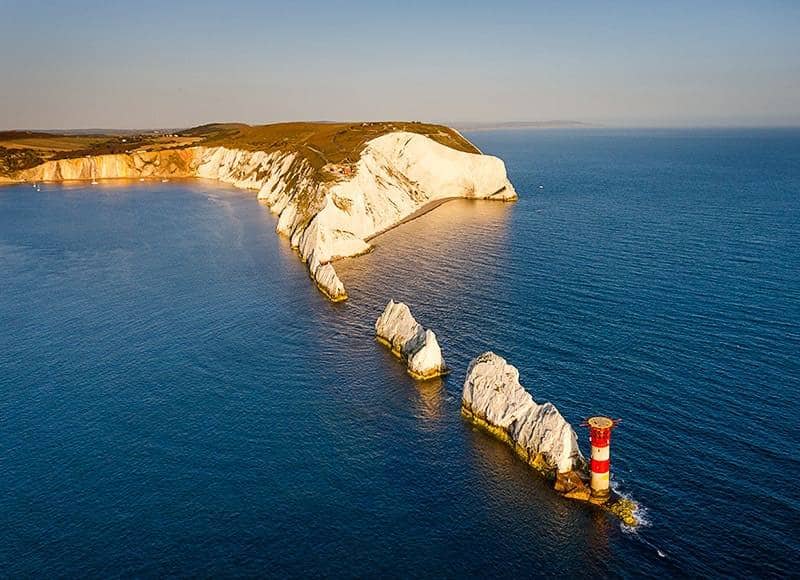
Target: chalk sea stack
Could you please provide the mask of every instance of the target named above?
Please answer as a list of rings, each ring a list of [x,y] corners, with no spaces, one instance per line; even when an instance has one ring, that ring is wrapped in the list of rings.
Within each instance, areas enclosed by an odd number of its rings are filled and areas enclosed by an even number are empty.
[[[287,123],[259,126],[236,124],[207,125],[170,134],[144,134],[125,137],[105,135],[57,135],[16,131],[0,132],[0,182],[29,182],[123,178],[209,178],[258,192],[258,197],[278,216],[277,231],[287,237],[307,265],[309,273],[323,293],[334,301],[344,300],[348,295],[332,264],[336,259],[364,253],[370,249],[369,239],[420,212],[429,205],[450,198],[513,200],[518,197],[506,174],[502,160],[484,154],[452,128],[413,122],[383,122],[379,123]]]
[[[415,320],[408,306],[402,302],[396,303],[390,300],[381,316],[377,320],[375,324],[376,337],[391,348],[392,352],[406,361],[408,373],[418,379],[428,379],[444,375],[448,372],[436,336],[431,330],[427,330]]]
[[[480,423],[513,446],[524,459],[534,467],[555,477],[556,472],[564,474],[585,468],[586,462],[579,448],[576,432],[551,403],[538,404],[520,383],[518,370],[493,352],[486,352],[473,360],[468,369],[462,396],[462,409],[465,415]]]
[[[512,446],[517,454],[530,465],[554,481],[555,490],[567,498],[596,503],[586,483],[588,478],[586,461],[579,448],[576,433],[553,404],[547,402],[539,405],[520,383],[518,370],[493,352],[486,352],[474,359],[468,369],[462,396],[462,415],[490,433]],[[613,514],[627,525],[634,526],[638,524],[635,502],[613,493],[600,504],[603,509]]]

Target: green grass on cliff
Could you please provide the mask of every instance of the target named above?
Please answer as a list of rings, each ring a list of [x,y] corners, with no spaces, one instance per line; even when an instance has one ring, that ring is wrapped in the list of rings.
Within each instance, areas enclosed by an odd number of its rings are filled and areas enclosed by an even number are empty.
[[[280,150],[297,152],[307,157],[314,167],[320,167],[327,163],[353,163],[357,161],[367,141],[393,131],[404,131],[422,134],[457,150],[478,153],[477,149],[457,132],[445,126],[410,122],[329,123],[292,122],[257,126],[238,124],[217,124],[207,125],[181,132],[181,135],[200,137],[206,145],[222,145],[234,148],[269,151]]]
[[[17,171],[35,166],[47,160],[127,152],[135,150],[176,149],[195,145],[218,146],[250,150],[294,152],[307,160],[317,172],[326,164],[347,164],[356,162],[367,141],[393,131],[406,131],[425,135],[442,144],[461,151],[477,153],[477,149],[457,132],[441,125],[397,121],[393,122],[337,123],[315,122],[296,122],[254,126],[233,123],[205,125],[178,132],[177,137],[152,132],[126,135],[85,135],[53,134],[24,131],[0,131],[0,176],[8,176]]]

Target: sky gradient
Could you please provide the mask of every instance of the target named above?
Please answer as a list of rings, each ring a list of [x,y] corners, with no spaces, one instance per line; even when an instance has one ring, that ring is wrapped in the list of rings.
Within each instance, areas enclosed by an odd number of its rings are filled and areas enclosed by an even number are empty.
[[[289,120],[413,119],[446,122],[540,121],[559,119],[624,126],[749,125],[800,125],[800,1],[551,2],[445,1],[358,2],[154,1],[78,1],[0,0],[0,128],[135,128],[180,127],[215,121],[262,123]]]

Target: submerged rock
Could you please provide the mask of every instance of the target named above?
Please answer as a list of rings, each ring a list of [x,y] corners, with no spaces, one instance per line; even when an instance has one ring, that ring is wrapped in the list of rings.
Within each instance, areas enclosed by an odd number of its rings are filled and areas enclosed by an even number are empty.
[[[407,305],[401,302],[396,303],[390,300],[381,316],[376,320],[375,327],[377,337],[388,345],[395,354],[406,361],[409,374],[418,379],[428,379],[446,374],[448,370],[443,359],[440,347],[434,333],[430,330],[426,330],[416,321]]]
[[[462,397],[462,408],[465,415],[475,420],[496,435],[516,448],[517,453],[531,465],[544,472],[565,474],[585,468],[586,462],[579,449],[576,433],[551,402],[538,404],[520,383],[518,370],[493,352],[487,352],[474,359],[468,369]],[[563,475],[556,482],[566,487],[562,492],[575,491],[565,489],[571,480],[576,487],[581,479]]]

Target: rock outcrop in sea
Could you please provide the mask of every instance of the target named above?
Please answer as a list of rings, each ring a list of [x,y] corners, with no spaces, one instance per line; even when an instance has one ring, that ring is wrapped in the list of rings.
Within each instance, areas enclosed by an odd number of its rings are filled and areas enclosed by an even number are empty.
[[[586,462],[580,451],[576,434],[571,426],[562,416],[554,405],[548,402],[541,404],[536,402],[520,383],[518,370],[493,352],[486,352],[474,359],[468,369],[462,396],[462,412],[514,447],[519,455],[538,470],[553,474],[560,473],[564,474],[585,468]]]
[[[401,302],[396,303],[391,299],[375,324],[375,329],[377,337],[391,348],[392,352],[406,361],[408,373],[418,379],[428,379],[443,375],[448,372],[436,336],[431,330],[427,330],[415,320],[407,305]]]
[[[551,403],[538,404],[520,383],[518,370],[493,352],[486,352],[474,359],[468,369],[462,396],[462,414],[469,419],[513,447],[517,454],[531,466],[554,480],[555,490],[568,498],[601,504],[602,509],[616,516],[627,525],[636,526],[639,522],[636,514],[637,504],[632,500],[613,493],[597,502],[586,484],[586,461],[579,448],[575,431]]]
[[[346,164],[329,164],[319,169],[312,166],[308,159],[295,151],[238,149],[224,146],[198,146],[50,160],[12,176],[15,181],[94,180],[112,178],[167,178],[198,177],[218,180],[240,188],[258,191],[258,197],[278,216],[277,229],[297,250],[319,288],[332,300],[344,300],[348,295],[332,264],[336,259],[361,254],[371,249],[367,239],[396,225],[433,202],[455,197],[505,200],[517,199],[517,195],[507,177],[504,163],[496,157],[454,149],[421,134],[405,131],[393,131],[367,141],[354,162]]]

